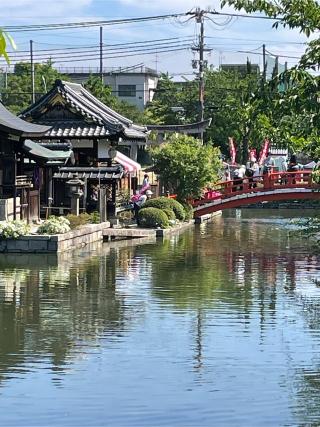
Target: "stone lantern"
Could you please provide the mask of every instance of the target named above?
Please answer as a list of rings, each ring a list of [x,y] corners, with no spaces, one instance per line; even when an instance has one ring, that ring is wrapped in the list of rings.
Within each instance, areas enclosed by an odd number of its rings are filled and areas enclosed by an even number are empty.
[[[84,183],[81,179],[79,179],[77,174],[74,174],[72,179],[68,180],[66,183],[69,189],[69,193],[71,198],[71,213],[76,215],[78,216],[79,215],[80,207],[80,199],[83,195],[83,191]]]

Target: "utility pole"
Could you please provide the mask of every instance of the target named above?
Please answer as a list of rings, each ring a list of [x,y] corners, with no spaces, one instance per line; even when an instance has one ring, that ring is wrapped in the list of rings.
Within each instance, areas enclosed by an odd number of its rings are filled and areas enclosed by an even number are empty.
[[[266,71],[267,66],[266,61],[266,47],[264,43],[263,45],[263,73],[263,83],[267,82],[266,81],[266,73],[267,69]]]
[[[104,83],[103,72],[103,28],[104,27],[100,26],[100,75],[101,83]]]
[[[199,81],[199,121],[204,121],[204,109],[205,87],[204,73],[206,66],[206,62],[204,59],[204,53],[212,50],[205,48],[204,22],[206,13],[212,13],[208,10],[204,10],[197,8],[194,12],[190,12],[187,14],[195,18],[197,23],[200,24],[199,42],[196,46],[191,49],[199,53],[199,60],[193,62],[193,67],[199,69],[198,77]],[[201,131],[200,137],[203,142],[203,131]]]
[[[34,41],[30,40],[30,57],[31,75],[31,102],[32,104],[35,103],[35,73],[33,55],[33,42]]]
[[[200,115],[200,121],[204,121],[204,12],[205,11],[201,10],[198,15],[197,18],[197,22],[200,23],[199,47],[199,95]],[[202,136],[201,140],[202,138],[203,140],[203,134]]]

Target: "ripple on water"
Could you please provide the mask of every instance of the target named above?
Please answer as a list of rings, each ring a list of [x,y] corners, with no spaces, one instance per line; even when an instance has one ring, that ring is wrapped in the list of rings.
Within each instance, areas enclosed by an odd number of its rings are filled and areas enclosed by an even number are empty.
[[[290,220],[291,213],[248,210],[230,214],[167,241],[144,245],[132,241],[122,248],[116,245],[100,245],[57,257],[41,256],[15,259],[4,255],[0,261],[0,394],[5,411],[0,412],[0,422],[4,425],[49,425],[176,426],[235,426],[316,425],[320,423],[320,365],[319,361],[320,319],[319,257],[313,254],[305,240],[299,236]]]

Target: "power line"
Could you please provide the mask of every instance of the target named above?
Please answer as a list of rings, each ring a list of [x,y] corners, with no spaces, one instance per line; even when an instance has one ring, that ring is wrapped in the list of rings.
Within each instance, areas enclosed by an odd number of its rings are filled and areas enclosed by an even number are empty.
[[[143,17],[131,18],[117,19],[111,20],[89,21],[76,22],[62,23],[36,24],[12,26],[7,26],[3,27],[4,30],[12,33],[19,32],[33,31],[54,30],[69,28],[80,28],[84,27],[105,26],[113,25],[126,24],[138,22],[152,21],[159,20],[163,20],[171,18],[177,18],[186,14],[184,13],[178,13],[176,14],[172,14],[151,16]]]
[[[266,16],[260,15],[250,15],[246,14],[228,13],[225,12],[225,13],[214,11],[208,11],[208,13],[215,15],[226,16],[240,18],[256,19],[271,20],[276,20],[278,21],[282,19],[281,17],[279,18]]]
[[[155,53],[153,47],[151,52],[146,51],[142,51],[135,53],[129,53],[121,55],[109,56],[105,58],[110,59],[124,58],[138,56],[150,55],[154,55]],[[83,56],[79,59],[69,59],[60,61],[56,61],[59,62],[67,63],[89,61],[97,60],[99,59],[99,55],[97,55],[92,57],[84,56]],[[180,51],[189,50],[190,49],[190,45],[188,44],[186,45],[182,45],[179,47],[171,49],[162,50],[157,50],[157,54],[165,53],[170,52],[176,52]],[[17,63],[22,62],[20,61],[10,61],[13,65]]]
[[[175,37],[158,39],[146,40],[130,42],[123,43],[107,44],[103,44],[105,48],[111,47],[115,47],[128,46],[140,44],[147,44],[157,42],[171,41],[176,40],[193,39],[193,36],[186,36],[184,37]],[[36,52],[49,52],[67,50],[90,49],[99,47],[99,44],[91,44],[93,45],[89,45],[71,46],[62,48],[42,49],[37,49]],[[27,50],[21,51],[20,49],[19,53],[29,53],[29,50]]]
[[[75,59],[82,61],[86,60],[90,58],[94,59],[98,57],[100,58],[99,52],[92,53],[73,55],[69,55],[46,57],[36,57],[37,61],[47,61],[51,59],[57,62],[71,62],[66,60]],[[104,55],[105,59],[120,58],[130,56],[134,56],[137,54],[141,55],[146,54],[155,54],[155,47],[149,47],[151,48],[140,49],[142,48],[132,49],[120,53],[120,56],[115,52],[111,52],[111,55]],[[182,48],[186,48],[191,49],[191,44],[178,43],[178,44],[166,46],[162,46],[156,50],[157,53],[164,52],[169,51],[167,52],[174,51],[171,49]],[[18,59],[10,62],[15,63],[23,62],[23,58]]]
[[[295,56],[284,55],[271,53],[272,52],[267,51],[269,54],[276,57],[276,56],[285,58],[300,59],[301,59],[301,57]],[[263,55],[263,53],[246,51],[238,50],[239,51],[235,51],[235,52],[251,54],[258,55]],[[232,52],[231,50],[230,52]]]
[[[141,17],[119,19],[92,21],[86,21],[62,23],[37,24],[4,26],[3,29],[12,33],[33,31],[56,30],[68,28],[78,28],[100,26],[118,25],[150,21],[163,20],[173,18],[177,18],[195,14],[191,11],[186,13],[180,13],[160,15]],[[275,20],[280,20],[283,18],[269,17],[269,16],[241,14],[212,11],[208,10],[206,13],[217,16],[231,17],[252,19]]]
[[[254,39],[248,39],[244,38],[232,37],[207,36],[204,38],[210,38],[226,40],[234,40],[247,42],[248,41],[258,42],[271,43],[281,43],[286,44],[303,45],[307,45],[307,43],[305,42],[294,42],[279,40],[274,40]]]
[[[103,53],[124,52],[131,52],[137,49],[141,49],[143,50],[149,48],[159,48],[172,47],[178,45],[182,43],[191,42],[191,39],[187,38],[178,40],[169,42],[147,43],[149,42],[144,43],[145,47],[139,46],[133,47],[131,43],[127,46],[103,47]],[[55,52],[50,50],[48,53],[41,53],[41,51],[38,55],[36,51],[33,56],[37,59],[47,59],[61,57],[73,57],[78,56],[82,54],[90,54],[95,51],[97,52],[100,50],[98,45],[94,45],[90,50],[81,50],[79,49],[75,51],[65,51],[59,50]],[[13,55],[12,59],[25,58],[27,54],[27,52],[24,54],[19,54]],[[107,46],[112,46],[111,44]]]

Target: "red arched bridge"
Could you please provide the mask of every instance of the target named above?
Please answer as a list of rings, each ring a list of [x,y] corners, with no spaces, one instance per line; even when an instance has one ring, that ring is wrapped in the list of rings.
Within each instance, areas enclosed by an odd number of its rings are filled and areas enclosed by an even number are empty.
[[[284,200],[315,199],[320,200],[320,185],[316,184],[312,182],[312,172],[309,170],[303,170],[292,172],[273,172],[260,176],[249,178],[246,177],[242,180],[237,180],[222,182],[215,185],[212,190],[205,192],[204,197],[198,200],[194,200],[192,203],[194,210],[194,216],[198,217],[218,211],[253,204],[260,202],[267,202]]]

